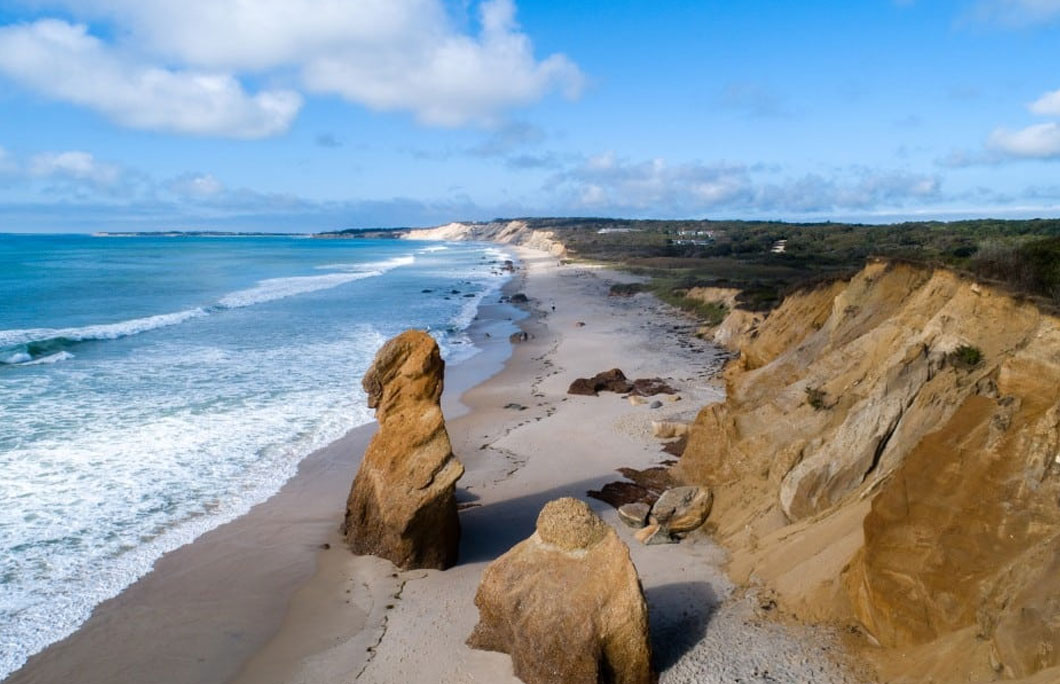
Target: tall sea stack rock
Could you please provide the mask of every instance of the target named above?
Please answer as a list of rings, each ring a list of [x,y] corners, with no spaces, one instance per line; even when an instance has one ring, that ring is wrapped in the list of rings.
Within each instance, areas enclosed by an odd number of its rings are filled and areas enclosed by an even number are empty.
[[[362,383],[380,426],[366,451],[348,498],[343,532],[354,553],[384,557],[403,569],[420,568],[444,569],[453,565],[457,558],[460,531],[455,499],[455,484],[465,470],[453,454],[439,403],[443,388],[444,364],[435,340],[424,332],[409,330],[388,341],[377,354]]]
[[[475,600],[481,618],[467,642],[470,647],[507,653],[512,657],[515,675],[528,684],[649,684],[656,679],[651,667],[648,613],[641,586],[627,548],[614,531],[578,499],[564,498],[549,502],[539,514],[535,533],[486,567]]]

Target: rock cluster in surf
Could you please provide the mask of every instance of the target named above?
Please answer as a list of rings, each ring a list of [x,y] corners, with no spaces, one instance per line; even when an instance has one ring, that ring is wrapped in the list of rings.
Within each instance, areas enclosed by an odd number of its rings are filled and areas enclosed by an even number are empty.
[[[362,383],[380,426],[366,451],[347,502],[343,533],[353,552],[386,558],[403,569],[424,568],[444,569],[456,563],[460,533],[454,486],[465,470],[453,454],[440,405],[443,386],[444,364],[435,340],[424,332],[409,330],[390,340],[379,350]]]
[[[539,515],[535,533],[490,564],[485,571],[475,599],[481,618],[467,642],[471,647],[511,654],[515,675],[528,684],[649,684],[656,680],[652,670],[647,606],[628,549],[613,530],[578,499],[564,498],[547,503]]]

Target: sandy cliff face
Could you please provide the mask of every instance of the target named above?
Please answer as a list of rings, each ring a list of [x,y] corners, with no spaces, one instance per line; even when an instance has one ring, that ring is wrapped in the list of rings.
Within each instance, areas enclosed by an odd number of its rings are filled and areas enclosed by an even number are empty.
[[[737,576],[771,584],[793,610],[806,617],[855,621],[886,649],[876,652],[886,679],[914,681],[930,672],[940,681],[988,681],[996,675],[1023,677],[1060,667],[1060,321],[1034,307],[945,271],[874,262],[853,278],[790,296],[768,318],[743,334],[737,327],[729,338],[741,357],[726,370],[728,400],[701,410],[675,474],[685,482],[709,484],[717,493],[712,519],[719,536],[734,550],[733,569]],[[961,346],[977,347],[983,358],[972,366],[953,353]]]
[[[553,232],[532,229],[523,221],[513,221],[493,222],[482,224],[460,223],[452,223],[434,228],[410,230],[405,236],[406,239],[421,240],[485,241],[524,246],[547,252],[555,256],[563,256],[566,252],[564,245],[555,238]]]

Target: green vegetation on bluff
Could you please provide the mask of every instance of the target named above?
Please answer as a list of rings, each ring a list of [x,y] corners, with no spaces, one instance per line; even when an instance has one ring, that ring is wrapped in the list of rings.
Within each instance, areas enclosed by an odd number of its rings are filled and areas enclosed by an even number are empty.
[[[930,265],[942,265],[1002,284],[1016,292],[1060,302],[1060,218],[1011,221],[989,219],[948,222],[913,222],[885,225],[830,223],[792,223],[765,221],[704,221],[630,220],[590,218],[525,219],[532,229],[553,230],[574,258],[620,263],[626,268],[652,278],[652,291],[680,306],[684,290],[697,286],[729,286],[743,290],[739,306],[754,310],[766,310],[776,305],[786,292],[818,281],[841,277],[860,269],[869,257],[895,258]],[[717,312],[705,312],[707,318],[716,318]]]

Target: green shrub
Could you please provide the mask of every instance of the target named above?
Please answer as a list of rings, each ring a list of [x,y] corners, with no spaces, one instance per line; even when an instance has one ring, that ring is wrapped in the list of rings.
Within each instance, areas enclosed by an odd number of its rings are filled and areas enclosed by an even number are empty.
[[[703,323],[710,326],[719,325],[729,313],[727,307],[718,302],[707,302],[687,296],[687,290],[683,288],[673,288],[663,283],[661,283],[652,289],[653,293],[661,300],[666,303],[694,315]]]
[[[1001,281],[1023,292],[1060,300],[1060,237],[1048,237],[1040,239],[1025,239],[994,240],[984,242],[970,264],[972,271],[978,276]]]
[[[968,369],[972,368],[980,364],[983,358],[982,352],[979,348],[968,345],[961,345],[951,352],[950,357],[955,366]]]
[[[804,390],[806,394],[806,403],[816,410],[822,410],[828,407],[827,402],[827,394],[821,389],[819,387],[807,386]]]

